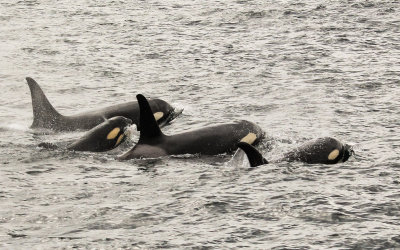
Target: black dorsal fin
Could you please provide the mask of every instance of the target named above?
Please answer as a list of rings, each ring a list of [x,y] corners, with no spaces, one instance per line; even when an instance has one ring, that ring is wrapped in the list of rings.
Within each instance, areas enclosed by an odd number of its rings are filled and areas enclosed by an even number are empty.
[[[33,120],[32,127],[44,127],[46,128],[61,116],[51,104],[38,84],[33,78],[27,77],[26,79],[30,89],[32,101],[33,115]]]
[[[140,136],[139,141],[143,139],[146,139],[158,137],[163,135],[154,117],[153,113],[149,104],[147,100],[143,95],[139,94],[136,96],[137,98],[140,110],[140,117],[138,130],[140,131]]]
[[[260,165],[268,164],[268,162],[261,154],[258,150],[251,145],[247,143],[243,142],[239,142],[238,145],[238,147],[242,149],[246,154],[249,161],[251,167],[256,167]]]

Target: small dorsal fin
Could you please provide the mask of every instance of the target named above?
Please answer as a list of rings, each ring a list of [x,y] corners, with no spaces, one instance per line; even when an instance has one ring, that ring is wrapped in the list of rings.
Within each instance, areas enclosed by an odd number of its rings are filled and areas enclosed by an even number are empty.
[[[43,127],[47,128],[53,121],[61,116],[51,104],[38,84],[35,80],[29,77],[26,77],[26,80],[29,86],[31,94],[32,101],[33,115],[33,120],[32,127]]]
[[[139,141],[143,139],[147,139],[161,136],[163,135],[156,121],[150,106],[147,100],[143,95],[139,94],[136,96],[137,98],[140,110],[139,128],[140,132],[140,136]]]
[[[249,161],[251,167],[256,167],[260,165],[268,164],[268,162],[261,154],[258,150],[251,145],[245,142],[239,142],[238,145],[238,147],[242,149],[246,154]]]

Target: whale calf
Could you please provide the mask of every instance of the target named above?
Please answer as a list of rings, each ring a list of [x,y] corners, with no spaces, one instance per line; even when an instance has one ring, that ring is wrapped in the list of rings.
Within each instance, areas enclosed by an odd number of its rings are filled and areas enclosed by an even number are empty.
[[[351,146],[342,143],[336,139],[329,137],[323,137],[305,143],[293,150],[285,154],[281,159],[277,160],[278,162],[283,161],[293,162],[294,161],[298,161],[311,164],[334,164],[347,161],[353,153]],[[268,162],[261,154],[258,150],[251,145],[244,142],[239,142],[238,147],[243,150],[246,154],[249,160],[251,167],[254,167],[265,164],[268,164]]]
[[[132,149],[118,157],[119,160],[126,160],[134,158],[152,158],[170,155],[190,154],[215,155],[233,151],[237,149],[237,142],[242,141],[255,145],[263,138],[264,133],[260,127],[248,121],[243,121],[207,127],[174,135],[166,135],[162,133],[153,115],[153,112],[147,100],[143,95],[139,94],[137,97],[140,109],[140,119],[139,123],[141,127],[139,141]]]
[[[30,89],[32,101],[33,113],[33,122],[30,128],[43,128],[58,131],[65,131],[88,130],[100,124],[106,119],[116,116],[122,116],[131,119],[134,124],[138,125],[139,117],[139,104],[135,101],[114,105],[100,109],[69,116],[62,115],[53,107],[38,84],[34,79],[27,77],[26,80]],[[154,113],[154,115],[158,123],[162,126],[177,117],[182,111],[175,112],[175,109],[168,103],[160,99],[153,99],[148,101]]]
[[[125,140],[127,135],[126,130],[127,127],[132,124],[132,120],[121,116],[118,116],[108,119],[90,130],[82,137],[78,140],[66,146],[66,150],[81,151],[102,152],[107,151],[113,149],[119,145]],[[44,148],[55,149],[59,147],[54,144],[45,142],[37,145]]]

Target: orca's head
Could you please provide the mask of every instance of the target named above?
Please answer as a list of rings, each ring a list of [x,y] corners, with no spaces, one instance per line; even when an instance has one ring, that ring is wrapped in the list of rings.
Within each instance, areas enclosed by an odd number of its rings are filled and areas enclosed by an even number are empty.
[[[153,114],[155,119],[160,127],[164,126],[177,117],[183,112],[183,109],[176,109],[173,107],[168,103],[163,100],[159,99],[155,99],[153,100],[157,108]]]
[[[129,133],[128,127],[133,124],[131,119],[120,116],[110,118],[107,122],[107,126],[108,130],[106,138],[108,142],[109,143],[113,144],[113,147],[117,147],[118,145],[124,141]]]
[[[342,144],[339,142],[337,142],[341,144],[341,147],[338,147],[331,152],[328,157],[328,164],[341,163],[346,162],[350,157],[350,156],[354,154],[353,147],[347,144]],[[340,150],[338,149],[341,148]]]
[[[336,139],[331,137],[323,137],[309,142],[305,144],[299,148],[301,154],[300,154],[299,160],[309,163],[315,163],[332,164],[341,163],[347,161],[352,154],[353,154],[352,147],[348,145],[343,143]]]

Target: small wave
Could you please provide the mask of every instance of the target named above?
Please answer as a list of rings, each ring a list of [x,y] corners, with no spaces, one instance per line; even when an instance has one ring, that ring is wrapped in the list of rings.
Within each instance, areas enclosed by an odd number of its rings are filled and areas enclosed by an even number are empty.
[[[30,175],[36,175],[34,176],[39,175],[45,173],[51,172],[52,171],[56,169],[54,168],[48,168],[50,169],[42,170],[43,171],[37,170],[30,170],[25,172]]]
[[[247,16],[249,19],[256,18],[262,18],[266,16],[264,15],[266,15],[264,11],[249,11],[244,13],[246,17]]]
[[[231,168],[246,168],[246,169],[250,168],[250,165],[248,160],[247,159],[243,150],[237,150],[233,156],[229,161],[225,163],[225,165],[230,167]]]
[[[31,129],[27,127],[25,126],[27,125],[17,124],[0,124],[0,131],[31,131]]]

